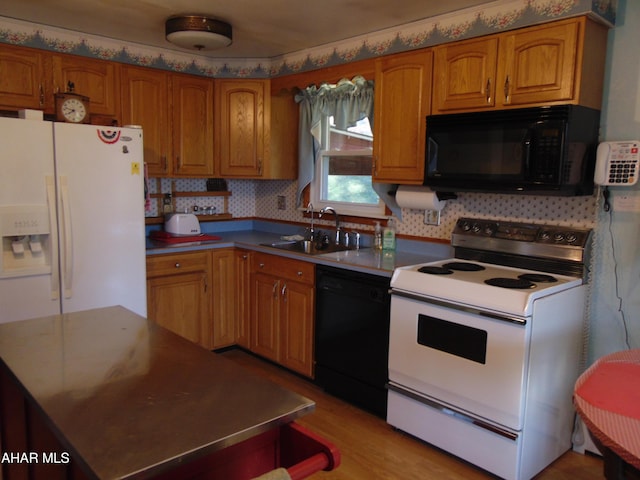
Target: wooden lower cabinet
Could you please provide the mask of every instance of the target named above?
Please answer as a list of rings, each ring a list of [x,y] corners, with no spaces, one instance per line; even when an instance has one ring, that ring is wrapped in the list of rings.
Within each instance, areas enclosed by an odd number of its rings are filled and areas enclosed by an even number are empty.
[[[250,282],[253,252],[242,249],[235,249],[235,263],[236,267],[235,290],[234,296],[236,304],[236,316],[237,334],[236,341],[237,345],[250,349],[250,329],[251,299],[250,292],[251,286]],[[226,288],[233,288],[229,286]]]
[[[236,266],[236,252],[234,248],[214,249],[211,253],[212,260],[213,282],[212,322],[213,326],[213,348],[220,348],[236,344],[238,336],[238,314],[240,309],[237,286],[238,272]]]
[[[147,315],[149,319],[187,339],[208,349],[213,348],[213,335],[211,321],[211,294],[212,276],[210,251],[200,252],[147,256]]]
[[[255,253],[252,260],[251,289],[251,319],[250,350],[255,353],[280,364],[292,370],[309,377],[313,377],[313,351],[315,280],[314,264],[282,257],[260,253]]]

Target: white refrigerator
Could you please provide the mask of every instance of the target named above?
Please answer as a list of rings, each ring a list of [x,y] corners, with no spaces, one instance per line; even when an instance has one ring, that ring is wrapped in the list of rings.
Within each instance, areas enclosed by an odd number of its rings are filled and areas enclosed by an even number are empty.
[[[120,305],[146,317],[146,289],[143,156],[142,129],[70,124],[0,117],[0,237],[2,241],[2,256],[0,260],[0,323],[114,305]]]

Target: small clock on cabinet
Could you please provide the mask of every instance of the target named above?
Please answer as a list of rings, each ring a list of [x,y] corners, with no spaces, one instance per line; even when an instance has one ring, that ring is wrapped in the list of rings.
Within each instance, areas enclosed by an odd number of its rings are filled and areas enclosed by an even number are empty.
[[[89,123],[90,119],[90,101],[89,97],[77,94],[73,92],[73,84],[69,83],[69,91],[55,94],[55,101],[56,121],[61,121],[71,123]]]

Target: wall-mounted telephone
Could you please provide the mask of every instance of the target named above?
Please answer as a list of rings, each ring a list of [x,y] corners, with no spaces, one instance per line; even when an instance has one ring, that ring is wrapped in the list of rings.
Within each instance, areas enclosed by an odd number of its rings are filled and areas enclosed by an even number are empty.
[[[622,141],[604,142],[600,143],[597,149],[597,157],[594,178],[594,183],[599,185],[622,186],[628,186],[636,184],[638,180],[640,164],[640,141],[633,140],[631,141]]]

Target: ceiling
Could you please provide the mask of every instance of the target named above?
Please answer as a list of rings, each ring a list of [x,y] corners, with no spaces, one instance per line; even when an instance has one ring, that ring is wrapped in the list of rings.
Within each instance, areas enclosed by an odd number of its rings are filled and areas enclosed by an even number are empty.
[[[381,30],[470,7],[494,2],[494,0],[345,0],[324,0],[313,2],[306,0],[116,0],[3,0],[0,4],[0,16],[7,17],[160,48],[185,51],[165,41],[164,24],[169,15],[192,14],[205,15],[226,21],[233,26],[233,44],[227,48],[199,53],[214,58],[270,58]]]

